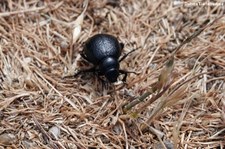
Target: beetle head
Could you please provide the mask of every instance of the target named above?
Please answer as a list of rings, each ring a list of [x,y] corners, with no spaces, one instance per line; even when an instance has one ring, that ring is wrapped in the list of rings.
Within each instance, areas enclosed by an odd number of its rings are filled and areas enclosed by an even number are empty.
[[[105,77],[112,83],[116,82],[119,75],[119,71],[116,69],[113,68],[109,70],[105,73]]]
[[[119,64],[118,60],[112,57],[106,57],[99,66],[100,72],[105,75],[105,76],[111,83],[116,82],[119,75]]]

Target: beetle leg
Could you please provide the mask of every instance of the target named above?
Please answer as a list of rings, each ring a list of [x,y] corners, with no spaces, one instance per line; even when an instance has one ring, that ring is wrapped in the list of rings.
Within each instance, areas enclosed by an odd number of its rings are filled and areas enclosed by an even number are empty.
[[[101,78],[100,75],[96,74],[97,78],[101,81],[102,89],[103,91],[104,88],[108,88],[109,84],[109,82],[108,81]]]
[[[119,70],[119,73],[124,74],[124,76],[122,80],[124,82],[126,82],[127,76],[127,74],[128,72],[124,70]]]
[[[134,49],[130,51],[124,55],[120,58],[119,62],[123,61],[128,55],[136,50],[137,49]]]
[[[124,82],[126,82],[127,75],[128,73],[132,73],[137,74],[136,72],[132,71],[123,70],[119,70],[120,73],[123,74],[124,74],[124,76],[122,80]]]
[[[96,71],[96,68],[94,67],[91,68],[83,70],[79,70],[78,72],[74,74],[74,78],[75,77],[83,73],[94,72]]]
[[[120,43],[121,51],[124,47],[124,43]]]

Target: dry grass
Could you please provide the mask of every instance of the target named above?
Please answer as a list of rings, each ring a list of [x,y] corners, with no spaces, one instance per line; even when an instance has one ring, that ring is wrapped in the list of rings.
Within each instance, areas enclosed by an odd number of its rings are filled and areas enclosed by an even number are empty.
[[[225,144],[225,62],[225,17],[221,18],[192,41],[184,46],[175,56],[174,70],[167,81],[168,87],[164,92],[154,91],[143,101],[125,113],[122,109],[123,105],[130,103],[135,97],[139,97],[151,89],[156,83],[161,71],[174,48],[178,47],[182,41],[196,31],[207,19],[211,21],[225,13],[224,5],[213,6],[205,5],[191,6],[187,3],[183,5],[173,5],[173,1],[165,1],[161,0],[153,2],[147,0],[131,1],[104,0],[90,1],[85,12],[82,0],[49,1],[45,0],[25,0],[21,1],[7,0],[1,0],[0,5],[0,134],[1,148],[90,148],[135,148],[222,148]],[[120,81],[114,85],[102,89],[101,81],[92,74],[83,75],[78,77],[63,77],[73,74],[78,69],[87,67],[87,63],[80,57],[79,53],[82,49],[82,44],[92,35],[98,33],[107,33],[115,35],[125,44],[124,53],[141,46],[121,63],[121,68],[138,72],[138,75],[129,74],[126,86]],[[84,11],[80,22],[75,19]],[[77,26],[83,27],[81,31],[77,30],[73,33]],[[148,100],[157,99],[149,105]]]

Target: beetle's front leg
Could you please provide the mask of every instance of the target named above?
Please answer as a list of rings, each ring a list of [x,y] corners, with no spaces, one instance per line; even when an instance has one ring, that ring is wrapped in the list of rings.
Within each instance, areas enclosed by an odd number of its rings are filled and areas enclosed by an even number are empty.
[[[119,62],[123,61],[128,55],[138,49],[134,49],[130,51],[122,56],[119,60]]]
[[[132,71],[123,70],[119,70],[120,73],[123,74],[124,74],[124,76],[122,80],[124,82],[126,82],[127,76],[128,73],[132,73],[137,74],[136,72]]]
[[[81,74],[92,72],[96,72],[96,68],[94,67],[91,68],[82,70],[80,70],[76,73],[74,74],[74,78],[75,77]]]

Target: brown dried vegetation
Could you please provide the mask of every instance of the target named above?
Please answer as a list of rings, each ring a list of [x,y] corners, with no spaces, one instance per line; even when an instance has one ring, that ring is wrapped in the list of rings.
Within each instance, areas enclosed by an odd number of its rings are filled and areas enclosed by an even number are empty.
[[[224,5],[175,5],[173,1],[157,1],[141,0],[137,1],[105,0],[88,1],[76,0],[53,1],[47,0],[0,0],[0,144],[1,148],[91,148],[198,148],[223,148],[225,141],[225,44],[225,17],[220,18],[213,25],[209,26],[196,38],[182,47],[174,56],[174,64],[168,68],[166,64],[171,57],[171,53],[189,36],[198,30],[206,20],[214,20],[225,13]],[[125,44],[124,54],[137,47],[137,50],[129,55],[121,64],[121,68],[138,72],[138,74],[129,74],[126,85],[121,82],[102,88],[101,81],[91,73],[74,78],[70,77],[79,69],[90,67],[91,66],[80,57],[79,53],[82,49],[82,44],[91,36],[98,33],[108,33],[117,36],[119,40]],[[141,101],[124,110],[125,107],[139,98],[143,97]],[[160,86],[156,84],[160,75],[164,80]]]

